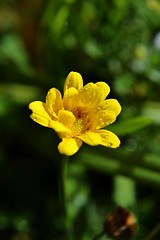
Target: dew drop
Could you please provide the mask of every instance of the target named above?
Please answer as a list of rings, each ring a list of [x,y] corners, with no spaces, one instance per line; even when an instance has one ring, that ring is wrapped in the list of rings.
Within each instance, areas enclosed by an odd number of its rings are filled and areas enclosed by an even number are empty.
[[[105,124],[104,120],[102,119],[104,118],[100,118],[99,120],[99,124],[100,126],[104,126]]]

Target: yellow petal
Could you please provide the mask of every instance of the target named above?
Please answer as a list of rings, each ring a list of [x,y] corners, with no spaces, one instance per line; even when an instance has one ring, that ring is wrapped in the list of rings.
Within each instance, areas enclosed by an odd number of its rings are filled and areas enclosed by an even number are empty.
[[[62,140],[63,141],[59,143],[58,148],[58,149],[60,153],[68,156],[72,156],[74,154],[78,151],[82,144],[82,141],[78,139],[70,138],[65,138]]]
[[[98,111],[103,110],[112,111],[114,112],[116,116],[119,115],[120,111],[121,113],[121,106],[117,100],[115,99],[109,99],[107,100],[102,101],[96,106],[96,110]]]
[[[58,114],[58,121],[61,123],[66,127],[70,129],[73,124],[75,120],[75,117],[72,112],[71,112],[67,110],[60,110]]]
[[[110,88],[107,83],[103,82],[98,82],[97,81],[96,86],[98,86],[99,90],[99,94],[100,92],[99,97],[99,101],[102,100],[104,100],[106,98],[110,91]]]
[[[61,108],[62,110],[62,97],[60,92],[55,88],[51,88],[48,92],[46,98],[46,106],[48,109],[51,114],[52,112],[52,115],[57,116],[58,114],[58,112]]]
[[[61,123],[57,121],[52,121],[49,123],[49,127],[55,130],[60,138],[63,138],[71,134],[70,128],[69,130],[67,127],[66,127]]]
[[[94,111],[90,113],[90,119],[92,119],[92,122],[90,128],[92,130],[97,130],[101,128],[105,127],[111,124],[116,120],[116,116],[114,112],[112,111],[103,110],[95,113],[94,112]]]
[[[83,88],[79,90],[79,97],[81,101],[81,106],[79,107],[84,107],[84,108],[88,107],[90,108],[94,108],[98,103],[99,102],[105,99],[108,94],[110,90],[109,86],[104,82],[97,82],[96,84],[92,83],[90,83],[86,84]]]
[[[29,109],[31,109],[33,113],[30,116],[34,121],[42,125],[43,126],[49,127],[49,124],[51,120],[52,122],[51,116],[48,112],[46,108],[46,107],[45,103],[44,103],[40,101],[34,101],[29,104]]]
[[[100,135],[102,139],[101,145],[108,147],[115,148],[119,147],[120,143],[120,141],[118,137],[113,133],[109,131],[105,130],[99,130],[98,132]]]
[[[97,85],[93,83],[90,83],[86,84],[83,88],[79,90],[79,99],[81,103],[80,107],[87,108],[93,108],[97,103],[100,96],[99,89]]]
[[[82,88],[83,86],[83,81],[82,76],[77,72],[73,72],[73,71],[69,73],[65,81],[64,86],[64,92],[68,89],[72,87],[76,88],[78,90]]]
[[[68,89],[67,89],[64,94],[63,101],[63,103],[64,109],[73,111],[74,109],[75,107],[76,109],[78,98],[77,99],[78,94],[78,90],[72,87]]]
[[[107,147],[116,148],[120,145],[120,141],[118,137],[113,133],[109,131],[105,130],[99,130],[96,132],[86,132],[86,133],[79,136],[78,138],[89,145],[93,146],[98,145],[102,145]]]
[[[30,116],[32,120],[43,126],[48,127],[49,127],[49,122],[51,122],[47,119],[37,114],[33,113],[30,115]]]
[[[87,132],[83,134],[82,134],[79,136],[77,137],[87,144],[93,146],[101,144],[102,140],[101,141],[101,137],[98,133],[94,132]]]

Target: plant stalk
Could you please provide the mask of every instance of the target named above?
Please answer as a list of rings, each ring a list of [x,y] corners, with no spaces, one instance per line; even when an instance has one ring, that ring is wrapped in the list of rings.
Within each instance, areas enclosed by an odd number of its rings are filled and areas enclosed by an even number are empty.
[[[67,204],[66,193],[67,177],[68,158],[70,158],[67,156],[63,156],[61,160],[60,173],[59,186],[59,190],[60,204],[62,215],[64,227],[64,233],[67,240],[69,239],[69,228],[68,219]]]

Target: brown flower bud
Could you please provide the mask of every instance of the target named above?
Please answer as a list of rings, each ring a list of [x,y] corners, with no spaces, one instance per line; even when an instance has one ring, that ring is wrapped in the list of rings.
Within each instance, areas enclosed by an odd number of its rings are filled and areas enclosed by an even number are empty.
[[[122,207],[117,207],[115,211],[107,216],[104,224],[104,228],[105,234],[106,234],[110,237],[116,240],[120,240],[121,239],[126,240],[130,240],[135,233],[137,228],[137,222],[133,214],[128,210]]]

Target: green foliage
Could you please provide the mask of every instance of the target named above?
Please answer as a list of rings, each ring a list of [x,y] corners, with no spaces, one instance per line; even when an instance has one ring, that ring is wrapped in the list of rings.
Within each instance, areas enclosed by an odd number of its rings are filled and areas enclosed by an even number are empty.
[[[83,146],[78,153],[70,159],[69,163],[67,189],[67,196],[69,211],[69,218],[73,228],[73,240],[91,240],[102,230],[104,219],[119,204],[133,211],[138,222],[138,230],[133,239],[137,240],[146,239],[149,233],[160,221],[158,213],[160,197],[159,189],[160,185],[160,128],[159,100],[160,78],[160,31],[160,4],[158,0],[135,1],[121,0],[108,1],[102,0],[43,0],[39,1],[15,0],[2,1],[0,3],[0,132],[1,136],[0,153],[0,239],[27,239],[31,240],[48,239],[65,240],[65,234],[63,230],[63,220],[58,198],[58,182],[61,157],[58,153],[57,146],[59,139],[53,131],[42,127],[30,120],[29,115],[28,104],[34,100],[44,100],[47,91],[52,87],[56,87],[62,90],[65,77],[71,71],[77,71],[81,73],[85,83],[101,81],[106,81],[112,89],[109,98],[116,98],[122,104],[122,112],[115,123],[106,128],[117,134],[121,139],[121,147],[115,150],[102,147],[95,147]],[[152,240],[159,239],[160,234],[158,230]],[[110,239],[105,236],[101,239]]]
[[[132,118],[125,120],[123,120],[123,121],[108,127],[108,128],[110,131],[114,131],[117,135],[123,136],[129,134],[131,134],[148,126],[152,124],[154,122],[148,117],[134,117],[136,118]]]

